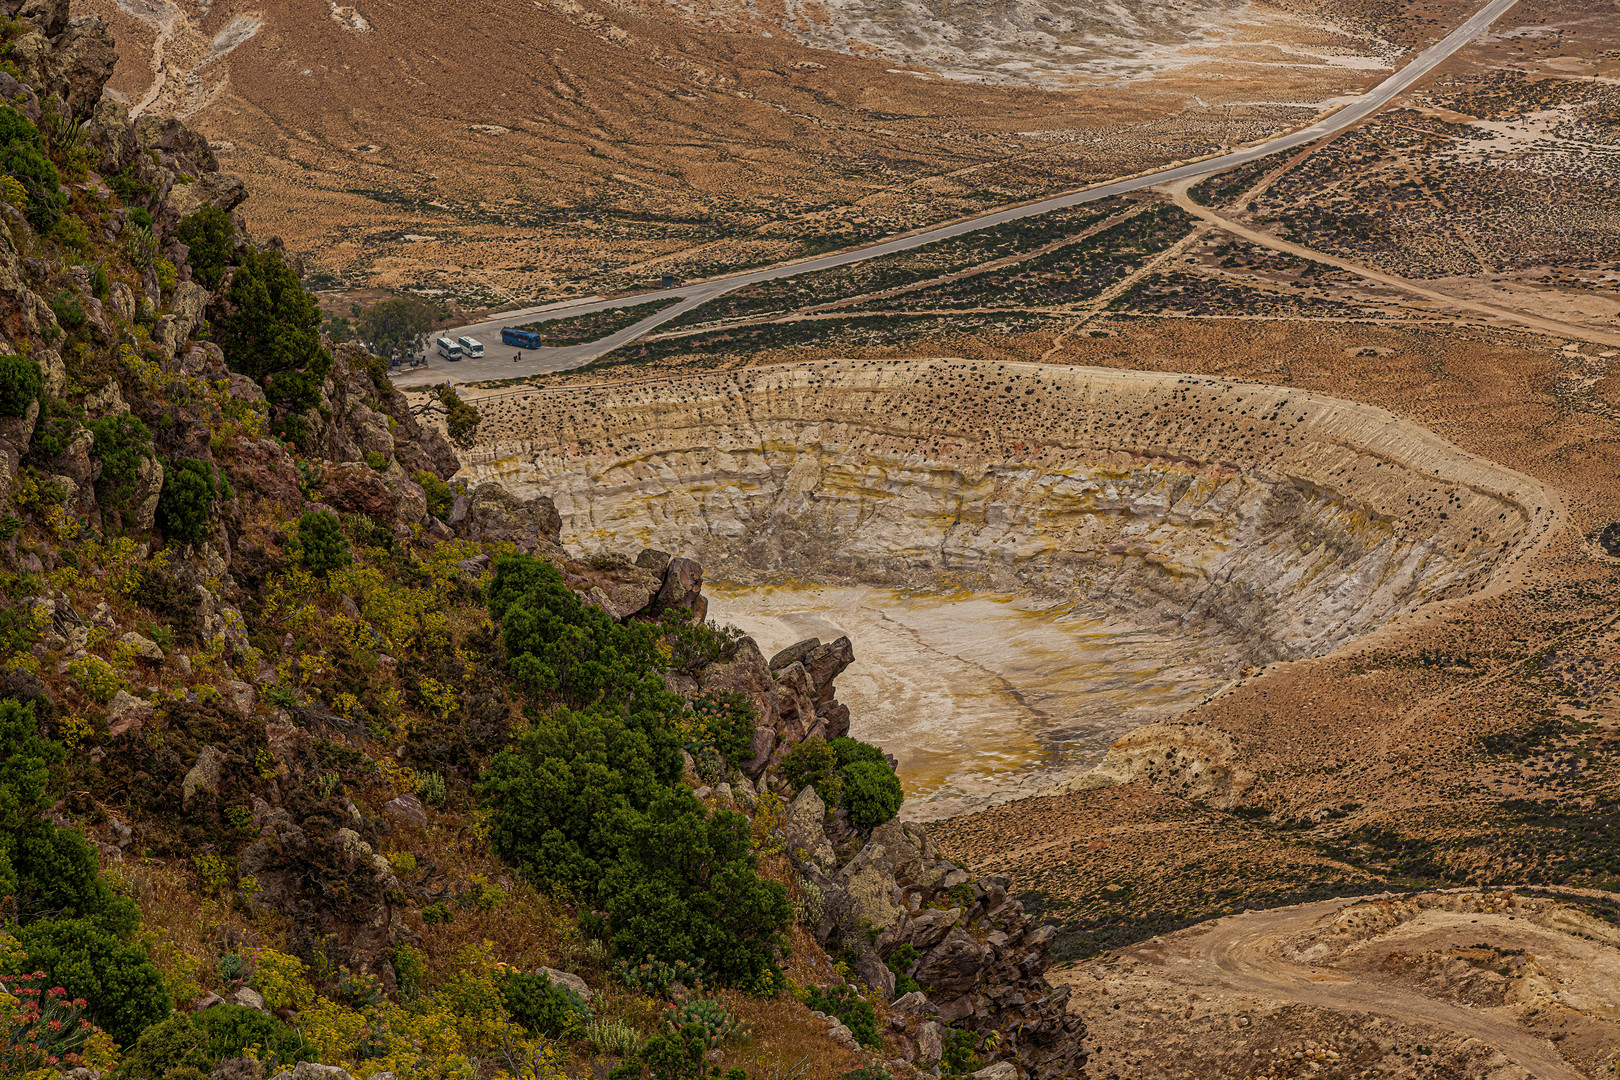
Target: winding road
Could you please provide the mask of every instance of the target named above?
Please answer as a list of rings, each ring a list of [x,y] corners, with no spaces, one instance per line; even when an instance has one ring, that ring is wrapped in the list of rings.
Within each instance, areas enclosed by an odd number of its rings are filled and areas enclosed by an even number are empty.
[[[543,315],[548,320],[677,297],[680,301],[606,338],[581,345],[526,351],[522,363],[513,363],[511,347],[500,344],[500,329],[537,320],[534,311],[507,313],[494,319],[444,332],[451,337],[472,336],[484,342],[487,354],[481,359],[448,364],[435,360],[429,366],[393,377],[399,386],[511,378],[578,367],[608,353],[720,295],[754,284],[848,265],[901,252],[990,227],[1123,194],[1209,175],[1340,132],[1371,116],[1484,31],[1518,0],[1491,0],[1475,14],[1379,84],[1339,110],[1309,126],[1242,150],[1117,180],[1051,198],[978,215],[877,244],[668,289],[550,308]]]

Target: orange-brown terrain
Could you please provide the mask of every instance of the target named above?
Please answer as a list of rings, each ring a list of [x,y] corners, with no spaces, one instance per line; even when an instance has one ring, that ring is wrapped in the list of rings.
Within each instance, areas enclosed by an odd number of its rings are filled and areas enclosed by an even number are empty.
[[[1462,3],[1193,5],[1170,16],[1148,5],[1093,17],[1065,6],[990,18],[982,40],[939,46],[933,33],[955,18],[894,9],[851,29],[835,6],[729,3],[706,10],[670,3],[493,0],[455,10],[389,0],[354,6],[225,0],[196,8],[164,0],[90,0],[85,7],[108,17],[121,48],[112,86],[137,106],[182,117],[212,139],[225,167],[253,178],[254,199],[242,211],[254,228],[309,256],[318,284],[435,289],[468,306],[508,306],[538,298],[620,289],[665,273],[686,279],[839,247],[1243,143],[1307,121],[1329,101],[1362,89],[1468,9]],[[1060,62],[1019,59],[1058,48]]]

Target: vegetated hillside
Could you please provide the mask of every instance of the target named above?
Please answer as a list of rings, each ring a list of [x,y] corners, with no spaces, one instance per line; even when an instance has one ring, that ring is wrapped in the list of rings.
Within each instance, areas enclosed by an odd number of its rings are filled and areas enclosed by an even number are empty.
[[[0,530],[0,1073],[151,1080],[254,1080],[289,1069],[301,1080],[612,1076],[896,1076],[993,1068],[1000,1078],[1074,1075],[1084,1027],[1043,977],[1054,930],[1036,926],[999,877],[972,878],[896,817],[901,786],[879,750],[851,739],[833,679],[853,658],[848,641],[803,643],[767,663],[752,641],[706,623],[700,566],[659,552],[583,565],[564,556],[551,502],[447,484],[459,462],[445,438],[420,426],[373,356],[319,337],[320,313],[279,244],[255,245],[235,212],[247,190],[183,124],[128,113],[101,93],[115,53],[103,22],[46,1],[0,23],[0,154],[0,448],[9,485]],[[446,388],[441,397],[453,437],[471,438],[479,415]]]

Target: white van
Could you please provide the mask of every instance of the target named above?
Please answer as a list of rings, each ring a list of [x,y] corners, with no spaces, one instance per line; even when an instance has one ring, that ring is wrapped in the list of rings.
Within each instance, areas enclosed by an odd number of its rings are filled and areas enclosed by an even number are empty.
[[[448,337],[439,337],[437,341],[437,351],[442,358],[451,361],[459,361],[462,357],[462,350],[460,344]]]
[[[471,337],[462,337],[457,340],[464,356],[468,358],[481,358],[484,354],[484,346],[479,340]]]

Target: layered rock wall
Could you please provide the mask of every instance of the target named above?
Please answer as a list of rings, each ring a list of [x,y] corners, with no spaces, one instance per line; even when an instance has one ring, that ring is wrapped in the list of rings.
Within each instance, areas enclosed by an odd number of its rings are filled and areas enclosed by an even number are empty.
[[[1253,661],[1285,659],[1327,651],[1418,605],[1484,588],[1536,543],[1554,518],[1554,499],[1535,481],[1472,455],[1383,410],[1285,388],[1178,375],[1036,365],[930,361],[832,361],[618,385],[496,394],[480,399],[482,443],[462,456],[465,474],[555,499],[565,544],[586,553],[641,544],[690,553],[726,577],[743,582],[793,578],[922,587],[961,584],[1108,607],[1144,622],[1240,639]]]

